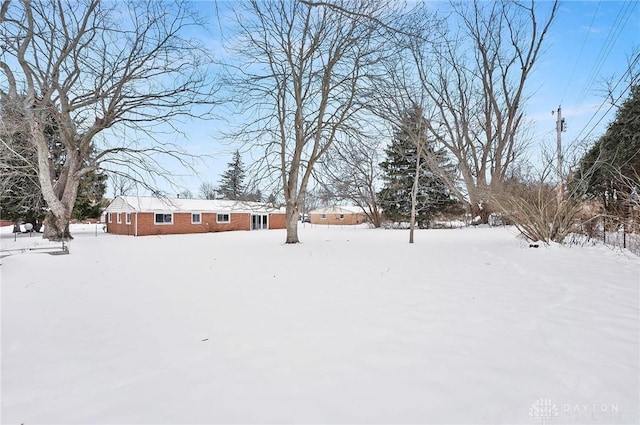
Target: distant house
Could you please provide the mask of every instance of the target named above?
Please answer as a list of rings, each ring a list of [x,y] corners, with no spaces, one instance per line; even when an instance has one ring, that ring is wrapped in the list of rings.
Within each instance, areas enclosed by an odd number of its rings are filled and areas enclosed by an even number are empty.
[[[366,221],[366,217],[362,210],[358,207],[352,206],[334,206],[326,208],[318,209],[309,212],[309,217],[312,224],[344,225],[355,225],[363,223]]]
[[[138,236],[172,234],[202,233],[240,230],[285,229],[285,211],[262,203],[222,200],[176,199],[150,197],[118,196],[110,203],[105,212],[106,231],[113,234]]]

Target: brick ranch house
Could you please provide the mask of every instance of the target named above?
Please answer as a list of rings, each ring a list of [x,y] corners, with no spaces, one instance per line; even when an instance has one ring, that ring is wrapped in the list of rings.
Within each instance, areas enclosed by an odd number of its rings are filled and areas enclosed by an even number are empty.
[[[114,234],[140,236],[174,234],[201,233],[240,230],[284,229],[286,224],[284,209],[274,208],[263,203],[222,200],[176,199],[150,197],[118,196],[109,205],[105,211],[106,232]]]
[[[355,225],[364,223],[366,221],[366,217],[362,210],[358,207],[352,206],[334,206],[327,208],[317,209],[309,212],[309,217],[312,224],[344,225]]]

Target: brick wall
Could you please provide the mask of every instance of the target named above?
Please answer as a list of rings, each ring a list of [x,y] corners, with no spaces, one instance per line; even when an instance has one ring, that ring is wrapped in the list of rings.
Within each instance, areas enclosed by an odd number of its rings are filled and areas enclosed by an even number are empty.
[[[269,229],[285,229],[286,227],[286,214],[282,213],[271,213],[273,214],[269,214]]]
[[[201,213],[201,223],[197,224],[192,223],[192,213],[173,213],[173,220],[171,224],[155,224],[155,213],[130,213],[130,224],[126,224],[126,213],[111,213],[111,222],[109,222],[109,215],[107,215],[107,231],[112,234],[129,235],[135,235],[136,229],[136,219],[137,221],[137,236],[173,234],[185,234],[230,231],[241,230],[250,230],[251,216],[249,213],[230,213],[230,222],[226,223],[221,223],[217,222],[217,213]],[[285,223],[284,214],[270,214],[269,224],[270,228],[285,228],[284,223]],[[117,223],[119,215],[121,223]]]
[[[134,235],[135,227],[135,222],[136,218],[134,213],[130,214],[131,223],[129,224],[126,223],[126,213],[107,213],[106,220],[107,232],[109,233],[125,235]],[[120,224],[118,221],[118,216],[120,219]]]
[[[250,215],[247,213],[230,213],[230,223],[217,223],[217,214],[213,213],[203,213],[203,224],[205,224],[209,232],[231,231],[238,230],[250,230]]]
[[[138,232],[138,236],[151,235],[174,234],[180,234],[201,233],[240,230],[249,230],[249,215],[245,213],[234,213],[230,214],[230,223],[217,223],[217,213],[201,213],[201,223],[195,224],[191,222],[192,217],[191,213],[173,213],[173,224],[155,224],[155,213],[139,213]]]

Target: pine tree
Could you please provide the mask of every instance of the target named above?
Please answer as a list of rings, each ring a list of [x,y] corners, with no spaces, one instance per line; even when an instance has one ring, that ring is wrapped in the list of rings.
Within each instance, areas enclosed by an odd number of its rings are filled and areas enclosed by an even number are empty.
[[[28,141],[28,130],[24,122],[24,118],[17,108],[3,98],[0,102],[0,211],[2,219],[14,221],[26,220],[33,221],[35,225],[38,220],[44,219],[46,205],[41,193],[35,164],[37,160],[36,152]]]
[[[0,134],[2,141],[0,145],[0,155],[2,162],[0,169],[0,188],[2,194],[0,198],[0,208],[2,212],[2,218],[17,221],[21,220],[32,223],[35,229],[39,229],[40,225],[46,214],[46,204],[41,190],[37,172],[37,154],[32,144],[27,140],[28,134],[23,125],[9,127],[3,124]],[[80,178],[78,192],[73,211],[73,217],[80,220],[91,218],[99,218],[101,211],[103,197],[106,191],[106,184],[107,176],[99,171],[92,171],[85,174]],[[57,179],[62,171],[62,165],[66,158],[66,153],[53,119],[45,123],[45,133],[49,147],[52,169]],[[21,116],[14,111],[6,104],[2,104],[1,113],[1,121],[22,122]],[[95,149],[90,156],[85,162],[92,161],[95,156]]]
[[[103,198],[106,191],[106,185],[107,175],[99,171],[95,171],[85,175],[80,179],[77,198],[74,207],[72,216],[78,220],[83,220],[93,218],[99,218],[102,211]]]
[[[582,159],[579,168],[574,176],[574,182],[581,185],[585,193],[602,200],[606,210],[610,212],[622,213],[628,203],[640,191],[640,85],[634,85],[631,89],[631,93],[618,110],[615,119],[609,126],[605,134],[598,139],[595,144],[585,155]]]
[[[230,200],[244,200],[245,194],[245,184],[244,186],[245,173],[244,166],[239,151],[235,151],[231,162],[227,164],[228,168],[222,175],[217,191],[220,198]]]
[[[416,174],[417,153],[421,151],[420,165],[416,198],[416,222],[420,228],[427,228],[434,215],[443,210],[455,202],[443,179],[439,177],[442,172],[452,175],[453,168],[442,150],[437,150],[433,143],[424,137],[416,138],[416,134],[421,134],[415,130],[419,125],[421,114],[419,108],[414,108],[405,114],[402,123],[396,131],[391,143],[385,150],[386,160],[379,165],[383,171],[382,177],[384,182],[383,188],[378,192],[379,204],[388,220],[396,222],[406,222],[410,220],[411,212],[411,196]]]

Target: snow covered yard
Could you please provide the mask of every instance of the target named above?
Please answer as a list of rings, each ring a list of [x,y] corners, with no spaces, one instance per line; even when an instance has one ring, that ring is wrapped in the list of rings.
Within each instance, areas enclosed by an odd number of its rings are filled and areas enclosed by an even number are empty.
[[[96,233],[95,225],[78,228],[70,245],[71,255],[55,256],[33,250],[1,258],[2,356],[2,424],[70,423],[153,424],[216,423],[481,423],[566,424],[639,423],[640,374],[639,258],[602,247],[583,248],[545,247],[530,249],[508,228],[417,231],[415,245],[408,245],[408,231],[301,226],[301,245],[284,245],[284,230],[135,238]],[[3,233],[2,250],[27,242],[22,234],[17,242]]]

